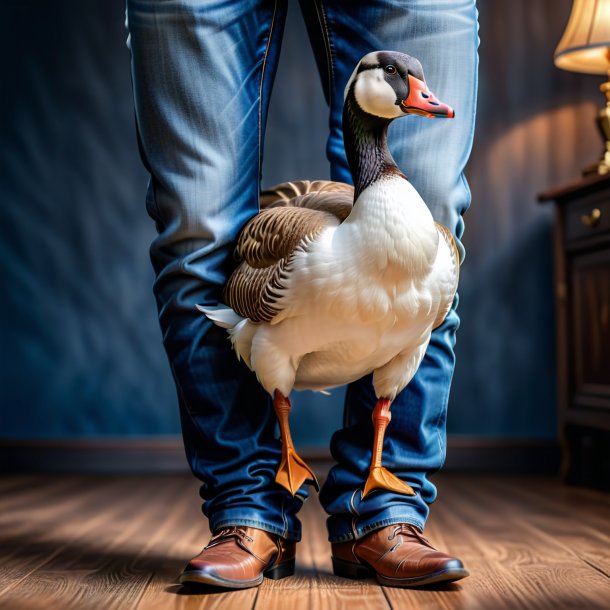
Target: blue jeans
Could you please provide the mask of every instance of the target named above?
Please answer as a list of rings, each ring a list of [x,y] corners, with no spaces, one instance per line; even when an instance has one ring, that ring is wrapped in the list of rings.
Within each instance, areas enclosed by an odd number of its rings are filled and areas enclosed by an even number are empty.
[[[214,326],[195,309],[195,303],[217,304],[222,286],[233,269],[232,247],[242,225],[257,212],[266,115],[280,48],[286,12],[286,0],[213,1],[209,0],[127,0],[128,44],[132,54],[132,75],[140,154],[151,176],[146,199],[147,210],[159,229],[150,251],[157,277],[154,286],[163,338],[178,392],[185,447],[191,469],[202,482],[201,494],[212,531],[229,524],[255,527],[292,539],[300,539],[301,531],[297,513],[308,493],[303,487],[294,498],[274,481],[280,455],[275,416],[268,396],[245,365],[237,361],[223,330]],[[463,172],[472,144],[477,80],[477,15],[474,0],[368,0],[302,0],[301,5],[313,46],[331,116],[327,152],[333,180],[352,182],[343,151],[341,120],[344,87],[359,58],[372,50],[395,49],[421,59],[428,83],[438,96],[456,109],[456,119],[451,122],[416,118],[397,120],[390,130],[390,146],[395,158],[439,220],[461,237],[463,230],[462,215],[471,200]],[[345,541],[391,523],[407,522],[423,528],[437,489],[427,478],[444,463],[446,409],[453,370],[455,334],[460,321],[454,308],[434,334],[417,375],[395,401],[384,447],[384,464],[417,492],[413,498],[383,490],[360,499],[370,460],[372,440],[371,412],[375,402],[370,376],[351,384],[347,390],[343,428],[335,433],[330,447],[336,462],[319,496],[327,513],[330,541]]]

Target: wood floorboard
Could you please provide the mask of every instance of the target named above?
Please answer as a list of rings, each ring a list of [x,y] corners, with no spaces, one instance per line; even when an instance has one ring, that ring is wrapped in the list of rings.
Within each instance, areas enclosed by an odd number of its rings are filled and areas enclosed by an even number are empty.
[[[579,559],[610,578],[610,504],[593,502],[586,505],[590,507],[583,519],[579,514],[577,501],[572,506],[572,510],[566,510],[566,504],[553,502],[546,494],[536,494],[531,490],[524,490],[495,483],[491,483],[489,487],[491,491],[498,489],[505,504],[512,508],[513,515],[518,515],[522,529],[531,532],[539,538],[547,540],[550,545],[559,544],[565,553]],[[524,504],[528,507],[526,512],[523,508]]]
[[[158,510],[159,503],[148,502],[155,489],[155,485],[119,479],[105,490],[93,488],[94,495],[80,506],[80,515],[76,510],[72,516],[61,511],[58,516],[67,520],[57,524],[57,513],[52,512],[53,518],[37,531],[43,541],[39,549],[35,543],[26,545],[25,550],[18,549],[13,578],[0,591],[0,602],[11,608],[18,608],[20,603],[28,603],[33,607],[82,608],[114,607],[113,599],[121,599],[124,588],[129,579],[124,575],[117,576],[114,562],[129,552],[130,544],[136,544],[128,538],[142,524],[149,526],[148,518],[154,519],[156,515],[151,513]],[[95,603],[96,591],[101,586],[95,577],[98,572],[102,574],[101,583],[106,579],[117,584],[111,585],[112,596],[101,605]],[[81,499],[92,494],[90,489],[77,497]],[[22,564],[19,560],[22,555],[26,559]],[[122,547],[119,552],[114,551],[118,546]]]
[[[500,494],[507,495],[543,513],[564,515],[567,507],[571,505],[576,512],[581,502],[585,502],[587,507],[586,522],[594,526],[601,532],[610,536],[610,498],[610,494],[599,494],[592,490],[568,486],[549,486],[549,482],[539,477],[534,477],[531,485],[526,486],[520,485],[516,479],[490,481],[490,492],[492,487]]]
[[[0,603],[12,587],[16,586],[34,570],[54,557],[71,541],[77,540],[83,532],[82,523],[92,528],[97,520],[102,519],[104,504],[103,485],[87,485],[86,481],[74,480],[68,489],[72,490],[61,497],[45,496],[45,485],[39,485],[40,495],[37,501],[30,501],[28,506],[13,510],[0,512],[0,547],[3,551],[0,555]],[[121,492],[122,481],[109,484],[105,498],[108,504],[117,502],[113,495]],[[94,512],[95,518],[87,521],[88,512]]]
[[[35,475],[25,476],[27,475],[16,475],[14,476],[6,476],[0,477],[0,503],[4,499],[11,497],[13,497],[11,493],[20,490],[26,490],[31,489],[33,483],[37,482],[37,479]],[[46,481],[45,484],[51,484],[53,481]]]
[[[115,527],[111,543],[100,552],[90,546],[89,539],[82,549],[82,555],[73,557],[70,549],[62,556],[58,556],[51,565],[46,565],[44,571],[37,571],[33,576],[62,573],[66,561],[70,566],[75,558],[78,571],[82,571],[84,577],[81,582],[75,582],[72,607],[79,608],[88,603],[93,608],[103,608],[107,609],[131,607],[138,601],[152,577],[153,571],[143,562],[137,565],[137,560],[140,555],[148,552],[147,558],[153,565],[156,559],[150,542],[155,540],[155,534],[173,510],[161,502],[149,502],[156,489],[149,485],[143,488],[140,501],[136,503],[135,509],[130,507],[126,515],[137,513],[138,519],[129,518],[124,521],[120,518],[115,523],[103,525],[105,532],[110,525]],[[179,490],[179,486],[174,480],[167,483],[169,497],[174,497]]]
[[[390,610],[390,606],[381,589],[371,580],[360,581],[344,579],[333,575],[330,557],[330,548],[325,528],[326,515],[315,498],[309,498],[300,514],[303,525],[303,539],[298,548],[297,569],[294,577],[274,582],[265,580],[259,591],[255,606],[255,610],[308,610],[314,608],[331,608],[339,610],[351,610],[354,606],[354,600],[358,598],[358,609],[369,610]]]
[[[0,515],[9,512],[15,513],[24,508],[28,509],[32,507],[34,501],[44,497],[46,502],[52,501],[57,497],[60,501],[64,501],[71,496],[70,490],[76,491],[80,485],[80,481],[73,479],[63,478],[65,479],[45,480],[38,480],[24,481],[22,485],[16,485],[1,494],[0,495]]]
[[[536,608],[550,608],[549,600],[553,600],[554,607],[607,608],[610,597],[610,581],[596,570],[587,565],[573,554],[567,552],[562,542],[529,524],[529,517],[535,505],[516,501],[517,494],[513,486],[504,486],[503,493],[497,493],[492,480],[488,490],[472,484],[467,495],[459,501],[453,500],[452,516],[460,518],[462,531],[468,532],[470,549],[477,549],[486,565],[480,567],[489,573],[488,584],[494,582],[498,584],[489,592],[495,596],[494,605],[501,608],[505,602],[511,607]],[[465,479],[460,486],[454,481],[446,492],[456,496],[466,483]],[[474,568],[477,559],[469,556],[469,550],[465,548],[461,554],[467,564]],[[564,520],[569,523],[574,520],[564,506]],[[464,582],[465,587],[477,580],[476,576]],[[507,595],[508,586],[514,599]],[[483,598],[474,598],[479,604]]]
[[[303,539],[298,548],[296,576],[273,582],[266,579],[261,587],[242,591],[200,590],[193,592],[176,583],[183,564],[205,544],[210,533],[200,511],[197,483],[190,475],[120,476],[29,476],[0,478],[0,609],[128,610],[201,610],[281,610],[366,609],[375,610],[448,609],[610,609],[610,495],[598,491],[566,487],[551,478],[446,474],[436,477],[440,498],[432,507],[425,535],[436,545],[462,558],[472,576],[449,586],[416,590],[381,587],[372,579],[354,581],[333,576],[325,525],[326,516],[314,496],[302,508]]]

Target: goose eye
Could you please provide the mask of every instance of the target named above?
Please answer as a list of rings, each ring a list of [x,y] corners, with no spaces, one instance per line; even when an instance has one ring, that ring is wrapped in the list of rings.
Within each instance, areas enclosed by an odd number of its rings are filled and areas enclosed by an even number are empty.
[[[396,74],[397,71],[395,66],[393,65],[386,65],[384,69],[386,73],[392,75]]]

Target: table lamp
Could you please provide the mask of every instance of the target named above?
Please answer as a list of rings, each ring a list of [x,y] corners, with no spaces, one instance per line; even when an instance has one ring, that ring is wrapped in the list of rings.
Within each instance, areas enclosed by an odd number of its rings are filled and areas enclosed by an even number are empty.
[[[585,176],[592,173],[605,174],[610,172],[610,0],[574,0],[568,23],[554,54],[555,66],[566,70],[592,74],[606,74],[609,80],[601,85],[600,90],[606,95],[606,104],[597,115],[597,123],[605,143],[604,155],[599,162],[582,170]]]

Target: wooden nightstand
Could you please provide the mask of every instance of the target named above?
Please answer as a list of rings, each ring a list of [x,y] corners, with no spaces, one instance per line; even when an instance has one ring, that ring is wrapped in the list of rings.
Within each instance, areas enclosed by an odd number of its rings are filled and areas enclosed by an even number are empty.
[[[567,482],[610,489],[610,176],[594,176],[539,195],[539,201],[555,201],[555,225],[554,240],[559,416],[559,431],[564,450],[563,474]]]

